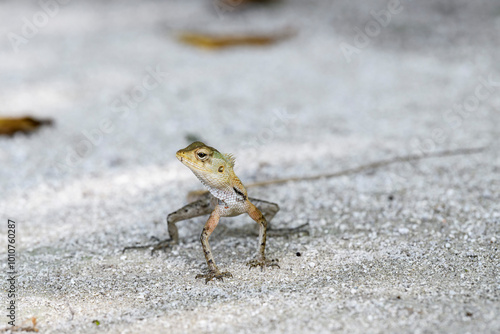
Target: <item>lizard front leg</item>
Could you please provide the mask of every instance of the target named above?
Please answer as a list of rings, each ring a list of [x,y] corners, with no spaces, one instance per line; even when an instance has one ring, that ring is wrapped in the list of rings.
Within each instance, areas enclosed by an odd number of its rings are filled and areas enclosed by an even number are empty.
[[[218,224],[220,217],[218,208],[217,206],[211,214],[203,229],[200,239],[208,267],[208,274],[198,274],[195,278],[205,278],[205,282],[207,283],[214,278],[223,280],[224,277],[232,277],[232,274],[229,272],[223,272],[221,273],[215,263],[215,261],[209,244],[208,239]]]
[[[250,269],[254,267],[259,266],[263,269],[264,267],[275,266],[279,267],[277,259],[268,260],[265,256],[265,250],[267,234],[267,226],[268,224],[266,219],[259,209],[254,205],[250,201],[249,204],[248,210],[247,212],[251,218],[259,224],[259,237],[258,254],[256,259],[251,261],[246,264],[250,266]]]
[[[271,228],[271,224],[272,220],[277,213],[278,213],[280,209],[278,204],[271,202],[255,198],[253,198],[249,197],[248,200],[257,207],[258,210],[262,213],[265,218],[267,223],[267,227],[266,229],[268,232]]]

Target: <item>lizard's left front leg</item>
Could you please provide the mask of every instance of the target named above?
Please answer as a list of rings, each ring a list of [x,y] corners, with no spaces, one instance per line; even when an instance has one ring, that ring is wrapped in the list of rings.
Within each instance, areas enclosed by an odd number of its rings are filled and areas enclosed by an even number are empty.
[[[275,259],[270,260],[265,258],[265,250],[267,234],[267,223],[266,219],[258,208],[249,201],[249,207],[247,212],[251,218],[259,224],[259,238],[258,255],[257,259],[251,261],[246,264],[252,268],[258,266],[262,269],[266,266],[277,266],[279,269],[278,261],[279,260]]]
[[[204,227],[200,238],[205,256],[208,267],[209,272],[206,274],[198,274],[195,278],[205,278],[205,282],[207,283],[214,278],[223,280],[224,277],[232,277],[232,274],[229,272],[223,272],[221,273],[216,265],[208,240],[209,237],[212,233],[216,227],[219,221],[220,215],[217,206],[210,216]]]

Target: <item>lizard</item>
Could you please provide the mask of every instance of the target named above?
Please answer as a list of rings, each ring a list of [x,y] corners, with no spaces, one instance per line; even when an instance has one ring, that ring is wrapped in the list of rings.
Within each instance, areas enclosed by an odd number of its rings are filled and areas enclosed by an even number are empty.
[[[216,264],[208,239],[216,227],[221,217],[232,217],[247,213],[259,226],[259,238],[256,258],[247,263],[251,268],[258,267],[278,267],[279,260],[266,258],[265,251],[269,222],[279,210],[278,204],[249,197],[246,188],[234,172],[235,157],[230,154],[223,154],[214,148],[206,145],[202,142],[196,141],[185,148],[177,151],[176,156],[179,161],[189,168],[207,189],[208,193],[201,194],[195,201],[171,213],[167,217],[168,230],[170,238],[159,242],[151,252],[178,244],[179,240],[178,230],[176,223],[180,221],[203,215],[210,214],[201,234],[200,239],[208,268],[208,273],[196,275],[196,278],[205,278],[206,283],[214,279],[222,280],[227,277],[232,277],[232,273],[220,271]],[[124,249],[146,248],[150,246],[133,246]]]
[[[214,279],[223,280],[224,277],[232,277],[231,272],[221,272],[216,265],[211,250],[208,239],[218,224],[220,217],[229,217],[236,216],[246,213],[259,224],[259,242],[257,258],[247,263],[251,267],[279,267],[277,259],[268,260],[265,256],[265,250],[267,234],[270,226],[270,222],[279,210],[278,204],[266,201],[248,197],[246,188],[234,172],[235,158],[230,154],[223,154],[201,142],[197,141],[176,152],[177,159],[191,170],[205,187],[208,191],[194,191],[187,196],[195,201],[171,213],[167,217],[168,230],[170,238],[159,242],[153,247],[152,252],[178,244],[179,238],[176,223],[180,221],[204,215],[210,214],[209,218],[204,227],[200,239],[208,267],[208,274],[198,274],[195,278],[205,278],[206,283]],[[417,161],[427,158],[474,154],[483,151],[487,147],[468,148],[410,155],[383,160],[337,172],[310,176],[286,178],[260,182],[248,185],[251,187],[265,186],[290,182],[308,180],[314,180],[344,176],[382,167],[396,163]],[[290,229],[282,229],[281,232],[300,231],[306,224]],[[150,248],[150,244],[143,246],[129,246],[122,250]]]

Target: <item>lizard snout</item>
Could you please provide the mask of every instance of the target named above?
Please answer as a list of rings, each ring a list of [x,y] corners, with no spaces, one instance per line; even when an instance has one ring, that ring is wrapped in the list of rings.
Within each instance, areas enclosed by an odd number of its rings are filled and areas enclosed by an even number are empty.
[[[183,162],[183,157],[181,152],[179,150],[176,154],[177,159],[182,162]]]

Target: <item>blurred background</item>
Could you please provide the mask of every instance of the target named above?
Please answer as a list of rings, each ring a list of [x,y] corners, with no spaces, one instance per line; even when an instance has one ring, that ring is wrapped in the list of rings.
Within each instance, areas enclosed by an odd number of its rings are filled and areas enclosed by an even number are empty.
[[[234,152],[243,165],[253,169],[260,164],[294,165],[298,153],[304,160],[294,174],[319,172],[326,157],[342,159],[345,151],[368,160],[381,156],[466,146],[478,146],[496,139],[500,98],[497,88],[486,87],[481,101],[467,100],[484,81],[500,81],[497,60],[500,23],[500,4],[495,1],[468,2],[464,1],[353,1],[299,0],[265,1],[223,0],[187,1],[47,1],[37,2],[1,1],[0,6],[2,44],[0,51],[0,116],[6,117],[32,116],[53,121],[53,127],[41,127],[39,132],[28,137],[21,135],[0,139],[1,186],[9,191],[51,180],[143,165],[162,165],[174,162],[174,152],[197,138],[219,149]],[[278,167],[272,174],[289,172]]]

